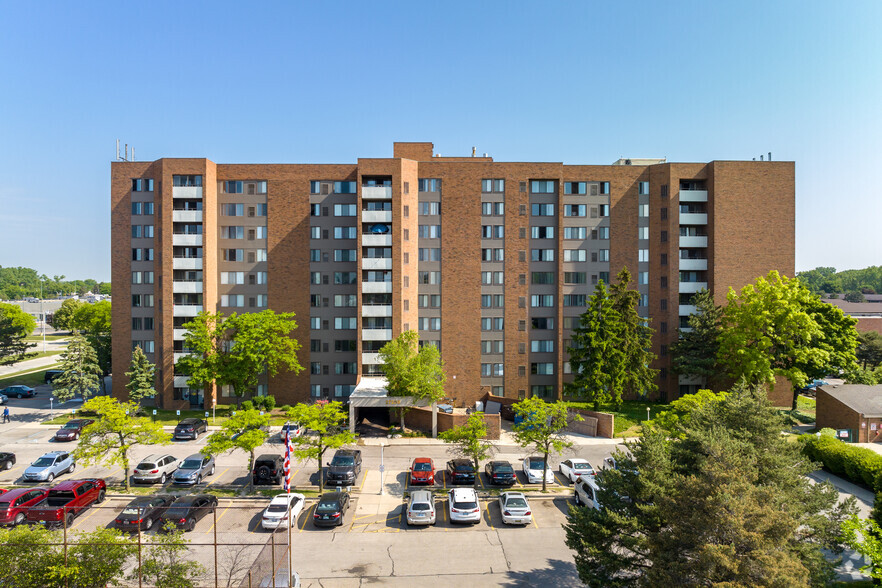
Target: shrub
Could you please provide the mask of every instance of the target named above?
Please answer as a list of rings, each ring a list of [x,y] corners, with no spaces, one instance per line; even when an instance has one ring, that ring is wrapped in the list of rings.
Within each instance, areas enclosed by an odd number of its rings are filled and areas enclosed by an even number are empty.
[[[864,484],[874,489],[882,489],[882,456],[870,449],[856,446],[843,442],[828,434],[822,434],[818,436],[806,435],[803,451],[811,460],[820,462],[832,473],[845,476],[855,483]]]
[[[241,402],[241,409],[245,411],[254,409],[254,405],[253,401],[249,400],[248,400]]]
[[[266,411],[271,411],[275,408],[276,404],[276,400],[275,400],[274,396],[269,395],[262,398],[264,398],[263,404]]]

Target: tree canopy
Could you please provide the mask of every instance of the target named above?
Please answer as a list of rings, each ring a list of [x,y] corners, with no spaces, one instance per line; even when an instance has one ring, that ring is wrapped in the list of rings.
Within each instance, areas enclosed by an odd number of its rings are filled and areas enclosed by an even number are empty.
[[[844,294],[849,292],[853,293],[868,294],[882,293],[882,266],[872,266],[861,269],[846,270],[838,272],[832,267],[818,267],[814,269],[797,273],[797,278],[809,289],[815,294],[832,293]]]
[[[537,397],[531,397],[514,404],[512,408],[516,416],[521,419],[514,427],[514,436],[517,443],[522,447],[543,454],[544,462],[549,468],[548,456],[553,453],[559,453],[567,448],[572,447],[572,443],[567,440],[565,433],[570,419],[566,405],[561,402],[548,403]],[[542,491],[546,491],[546,480],[543,474]],[[575,415],[575,420],[582,420],[579,415]]]
[[[722,307],[715,305],[713,297],[708,290],[704,289],[694,295],[691,301],[697,311],[688,317],[688,330],[680,329],[679,339],[671,345],[670,350],[673,371],[678,374],[697,376],[711,382],[719,377],[718,355],[722,316]]]
[[[88,303],[74,298],[70,298],[63,301],[59,309],[55,311],[52,317],[52,325],[59,330],[73,330],[74,328],[72,321],[77,310]]]
[[[430,345],[419,347],[419,335],[415,330],[403,331],[399,336],[385,344],[380,350],[379,355],[388,384],[387,388],[389,396],[410,396],[417,400],[424,400],[430,402],[437,402],[444,398],[444,388],[446,381],[446,375],[437,347]],[[402,409],[402,428],[404,409]]]
[[[70,321],[70,327],[82,333],[96,352],[96,356],[103,375],[110,374],[112,366],[111,321],[112,314],[111,309],[111,303],[108,299],[91,304],[82,304],[76,308]]]
[[[868,331],[858,334],[858,346],[856,350],[856,358],[864,369],[874,369],[882,365],[882,334],[875,331]]]
[[[356,436],[345,427],[345,423],[348,417],[341,402],[317,402],[313,404],[298,404],[290,408],[286,414],[289,421],[298,423],[307,430],[307,434],[291,438],[294,454],[301,459],[315,459],[318,465],[319,483],[319,491],[323,491],[322,459],[326,450],[339,448],[355,442]]]
[[[61,355],[61,374],[52,381],[53,394],[59,401],[64,402],[74,399],[78,395],[85,399],[97,393],[99,389],[102,371],[98,363],[96,352],[85,337],[74,331],[67,348]]]
[[[35,269],[23,267],[0,267],[0,299],[13,300],[33,297],[39,299],[41,292],[41,280],[43,297],[47,299],[55,298],[61,295],[75,294],[82,295],[88,292],[110,294],[109,290],[110,284],[92,279],[80,280],[66,280],[64,275],[51,277],[44,275],[40,275]]]
[[[246,486],[250,485],[252,479],[251,472],[253,468],[256,449],[265,443],[268,438],[268,425],[271,416],[267,413],[263,414],[257,410],[252,408],[234,411],[233,415],[221,423],[220,430],[212,433],[208,436],[206,445],[200,450],[203,455],[219,455],[237,449],[241,450],[249,455],[248,469],[249,473]]]
[[[452,445],[453,454],[473,460],[475,468],[477,481],[480,474],[480,462],[489,458],[493,450],[493,443],[487,439],[487,430],[483,413],[473,412],[464,424],[442,432],[438,435],[444,442]]]
[[[145,398],[150,398],[154,397],[156,393],[155,386],[155,365],[149,361],[139,345],[133,350],[130,371],[126,372],[127,379],[126,388],[129,394],[129,401],[138,402]]]
[[[29,358],[35,355],[27,351],[35,345],[28,342],[24,339],[32,333],[36,327],[36,320],[17,305],[0,303],[0,365],[10,365]]]

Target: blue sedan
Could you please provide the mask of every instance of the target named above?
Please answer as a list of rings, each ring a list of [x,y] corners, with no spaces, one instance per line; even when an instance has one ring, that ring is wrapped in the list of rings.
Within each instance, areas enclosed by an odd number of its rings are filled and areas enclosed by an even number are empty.
[[[12,397],[21,398],[26,397],[30,398],[35,396],[36,392],[34,389],[23,385],[14,385],[1,390],[0,393],[8,397]]]

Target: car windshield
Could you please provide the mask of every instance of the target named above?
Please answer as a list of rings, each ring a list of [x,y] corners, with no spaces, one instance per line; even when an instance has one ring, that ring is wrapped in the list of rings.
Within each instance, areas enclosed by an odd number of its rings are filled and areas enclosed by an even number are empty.
[[[69,422],[62,428],[67,429],[76,429],[80,427],[80,423],[76,422]]]
[[[455,465],[455,470],[458,471],[470,472],[473,470],[473,466],[471,464],[465,463],[460,463]]]
[[[136,507],[126,506],[122,512],[122,515],[139,515],[143,510],[142,508]]]
[[[138,465],[137,469],[142,470],[148,470],[156,468],[155,464],[148,462],[142,462],[142,463]]]
[[[431,509],[430,505],[426,503],[416,503],[411,506],[411,510],[416,511],[427,511]]]
[[[198,469],[201,467],[202,461],[201,459],[197,459],[193,460],[188,459],[183,462],[180,467],[182,469]]]
[[[353,466],[355,462],[354,458],[350,456],[337,456],[339,457],[334,457],[331,463],[332,466],[341,467],[349,466]]]
[[[338,510],[338,503],[335,501],[322,501],[317,504],[316,510],[320,512],[334,512]]]
[[[472,510],[477,508],[477,503],[469,501],[465,501],[461,502],[454,502],[453,508],[460,510]]]
[[[512,467],[508,464],[498,464],[493,467],[495,467],[495,471],[499,473],[512,473],[513,471]]]
[[[530,458],[529,463],[529,469],[544,469],[544,460],[540,458]]]
[[[526,508],[527,504],[525,499],[518,497],[514,497],[508,499],[504,505],[508,508]]]
[[[431,467],[429,463],[422,462],[414,463],[413,471],[424,472],[431,471]]]
[[[32,464],[33,466],[38,467],[46,467],[51,466],[55,462],[55,458],[51,457],[41,457]]]

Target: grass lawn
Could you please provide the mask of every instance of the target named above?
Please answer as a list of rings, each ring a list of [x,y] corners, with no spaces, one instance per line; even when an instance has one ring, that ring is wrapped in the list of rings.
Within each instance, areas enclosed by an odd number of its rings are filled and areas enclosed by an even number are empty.
[[[35,371],[19,373],[0,379],[0,388],[4,388],[13,385],[24,385],[32,387],[39,385],[44,384],[44,375],[47,369],[52,369],[57,367],[57,363],[50,366],[42,367]]]
[[[612,413],[615,417],[614,426],[614,436],[619,437],[633,437],[640,433],[640,423],[646,420],[647,408],[650,408],[650,418],[654,418],[660,412],[668,409],[669,405],[650,401],[635,401],[623,401],[622,406],[617,411],[612,407],[603,407],[598,412]],[[566,402],[568,406],[593,410],[586,402]]]
[[[52,341],[56,341],[60,340],[69,339],[71,335],[67,334],[68,335],[46,335],[45,339],[47,342]],[[29,342],[42,342],[43,337],[39,335],[32,335],[24,338]]]

